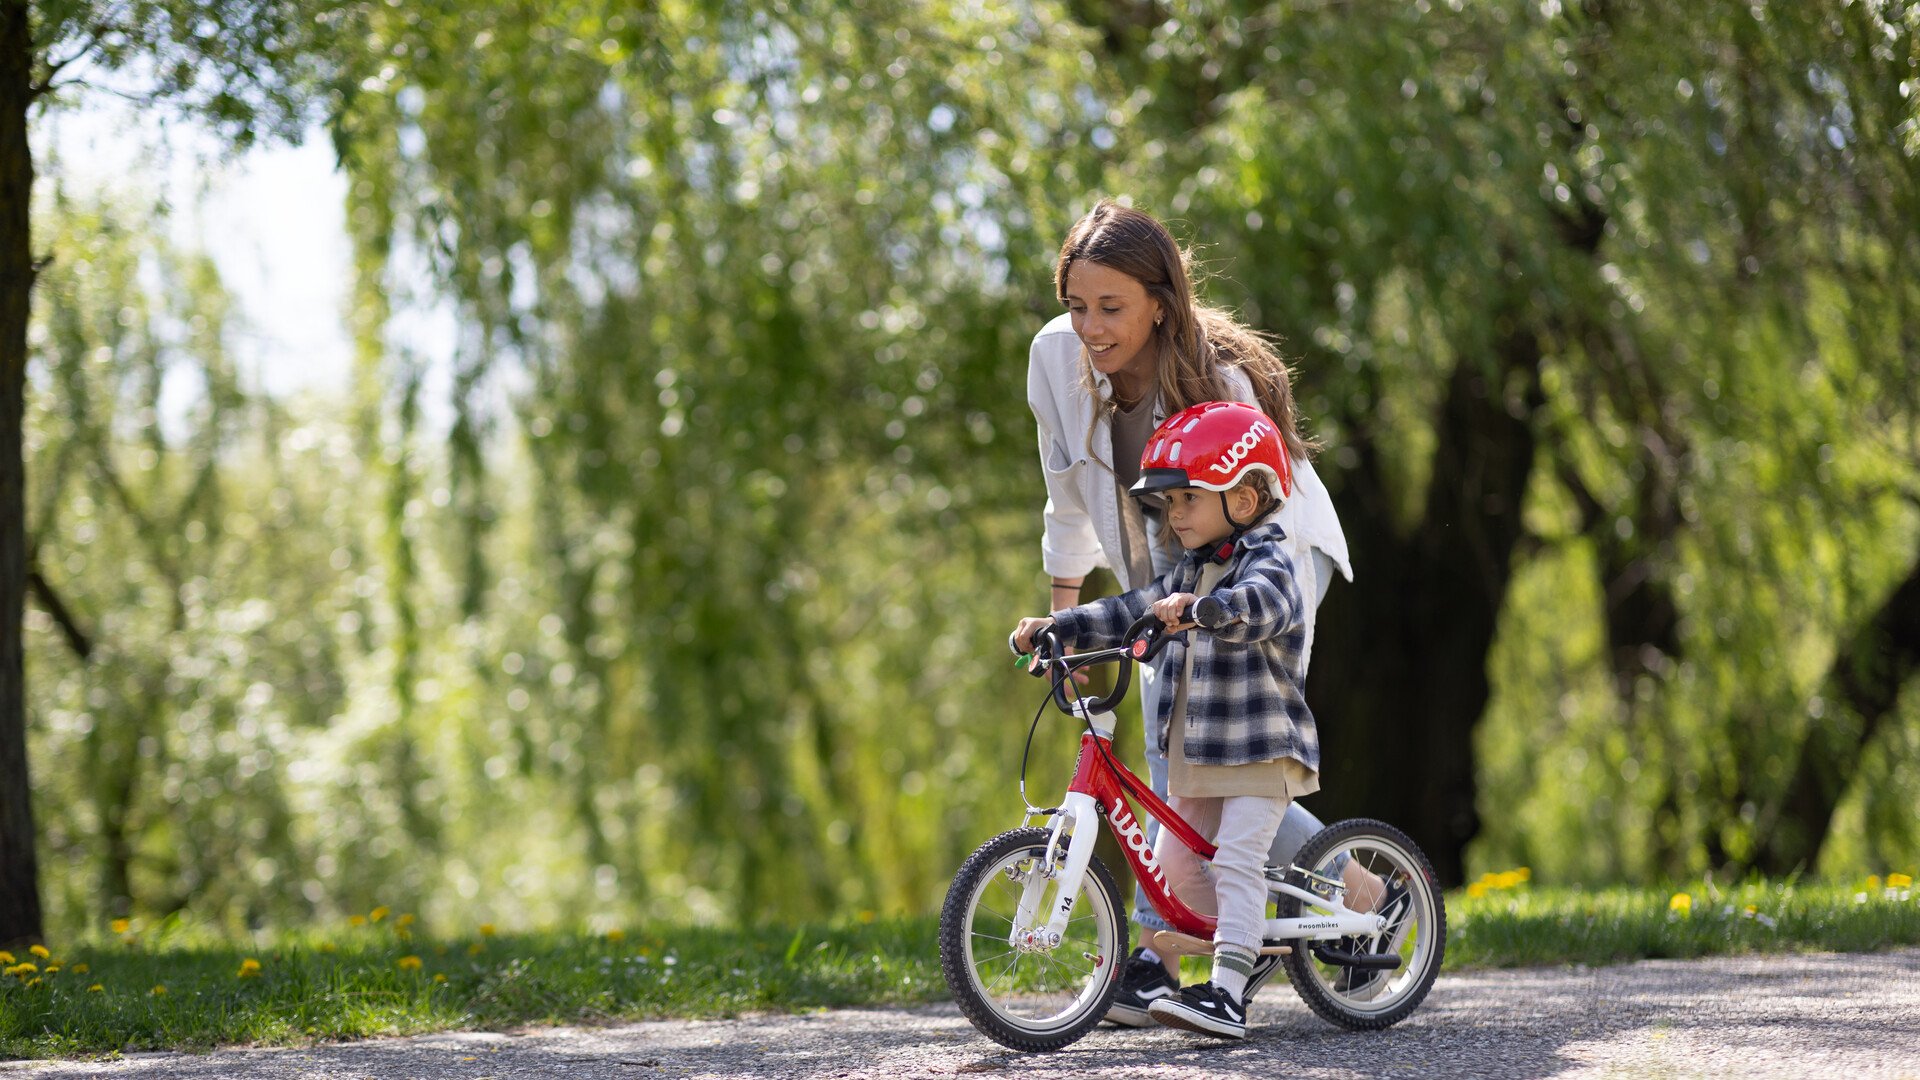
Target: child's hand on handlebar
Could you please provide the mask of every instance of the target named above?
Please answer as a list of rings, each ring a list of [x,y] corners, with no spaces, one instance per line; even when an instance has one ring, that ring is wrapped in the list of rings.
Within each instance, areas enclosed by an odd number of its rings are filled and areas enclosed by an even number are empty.
[[[1010,643],[1018,653],[1029,654],[1033,652],[1033,639],[1034,635],[1051,626],[1054,621],[1051,617],[1027,617],[1020,620],[1010,638]]]
[[[1176,593],[1154,603],[1151,607],[1151,611],[1167,628],[1166,633],[1174,633],[1195,627],[1196,623],[1185,620],[1185,614],[1198,598],[1193,593]]]
[[[1018,653],[1023,655],[1034,653],[1034,637],[1054,624],[1054,620],[1051,616],[1022,618],[1009,638],[1009,644]],[[1086,685],[1090,680],[1089,674],[1084,671],[1073,671],[1072,677],[1076,684]],[[1033,665],[1038,663],[1037,657],[1029,666],[1029,670],[1035,670]],[[1072,655],[1072,649],[1062,649],[1068,655]]]

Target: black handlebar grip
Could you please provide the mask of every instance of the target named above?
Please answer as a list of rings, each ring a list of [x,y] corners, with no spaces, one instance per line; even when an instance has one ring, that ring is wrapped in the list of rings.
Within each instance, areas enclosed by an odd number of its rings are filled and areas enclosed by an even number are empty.
[[[1198,599],[1192,608],[1191,617],[1200,627],[1210,630],[1218,629],[1232,621],[1232,617],[1225,603],[1212,595]]]

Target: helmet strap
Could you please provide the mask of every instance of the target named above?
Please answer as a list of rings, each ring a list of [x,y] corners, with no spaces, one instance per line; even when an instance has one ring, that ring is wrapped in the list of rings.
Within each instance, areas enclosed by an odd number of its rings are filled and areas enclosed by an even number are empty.
[[[1208,561],[1214,563],[1225,563],[1232,557],[1242,536],[1250,527],[1250,523],[1242,523],[1233,517],[1225,492],[1217,492],[1221,502],[1223,515],[1233,528],[1232,533],[1214,547],[1207,557]]]
[[[1250,528],[1254,522],[1243,523],[1234,518],[1227,499],[1227,491],[1217,492],[1221,502],[1223,515],[1230,525],[1234,526],[1234,537]],[[1259,516],[1256,510],[1255,522]]]
[[[1217,492],[1221,502],[1223,515],[1234,531],[1217,545],[1209,557],[1209,562],[1224,563],[1234,555],[1241,537],[1268,514],[1272,512],[1273,505],[1264,499],[1257,508],[1252,521],[1243,523],[1234,517],[1227,499],[1227,492]]]

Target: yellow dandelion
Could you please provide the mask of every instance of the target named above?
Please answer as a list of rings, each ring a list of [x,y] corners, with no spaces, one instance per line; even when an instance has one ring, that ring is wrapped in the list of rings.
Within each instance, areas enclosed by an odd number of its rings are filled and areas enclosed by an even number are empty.
[[[625,931],[616,927],[606,932],[605,937],[608,942],[617,944],[624,941],[626,937]]]
[[[1690,895],[1686,893],[1676,893],[1671,898],[1669,904],[1670,911],[1686,916],[1690,916],[1692,901]]]
[[[1487,885],[1481,882],[1474,882],[1467,885],[1467,893],[1469,897],[1477,899],[1484,898],[1487,892]]]
[[[103,985],[99,983],[94,983],[87,988],[88,993],[100,993],[104,991]]]
[[[367,925],[367,917],[357,914],[349,916],[349,925],[355,927],[361,927]]]
[[[1902,873],[1890,873],[1886,879],[1887,886],[1891,888],[1906,888],[1911,886],[1913,881],[1912,876]]]
[[[467,950],[468,955],[473,956],[477,956],[481,954],[485,951],[485,946],[479,942],[475,942],[470,944]]]
[[[23,961],[6,970],[6,973],[17,977],[24,978],[31,974],[36,974],[39,970],[36,964]]]
[[[131,925],[130,920],[123,918],[113,919],[110,925],[112,932],[116,934],[127,934]]]
[[[25,987],[30,988],[39,985],[42,981],[40,977],[36,976],[25,983]]]
[[[407,955],[398,959],[397,965],[401,970],[412,971],[419,970],[422,966],[422,961],[420,957],[416,955]]]
[[[1525,882],[1530,881],[1531,875],[1531,871],[1529,867],[1521,866],[1514,871],[1520,881]]]
[[[83,962],[71,965],[69,969],[73,974],[84,974],[89,973],[90,969],[88,964]]]
[[[384,919],[390,912],[390,907],[383,905],[375,907],[370,913],[368,917],[370,921],[376,923]]]
[[[490,923],[484,923],[479,925],[479,931],[482,936],[489,937],[494,936],[497,931],[495,925]]]
[[[244,958],[236,974],[236,978],[247,978],[258,977],[262,970],[260,962],[254,958]]]
[[[395,918],[395,926],[398,928],[403,928],[411,926],[416,920],[416,916],[411,913],[403,913]]]
[[[44,946],[39,944],[35,944],[30,946],[28,951],[33,955],[42,959],[49,959],[51,955],[50,951]]]
[[[439,984],[444,984],[449,980],[444,973],[436,973],[433,978],[434,983]]]
[[[1877,875],[1869,875],[1866,882],[1866,888],[1870,891],[1877,890],[1880,886],[1881,878]]]
[[[55,973],[61,970],[63,965],[56,961],[49,964],[45,969],[45,974],[50,974]]]
[[[163,984],[157,984],[151,988],[150,993],[153,996],[165,996],[168,992],[167,987]]]
[[[11,953],[4,950],[0,950],[0,965],[5,965],[10,966],[18,961],[16,957]]]

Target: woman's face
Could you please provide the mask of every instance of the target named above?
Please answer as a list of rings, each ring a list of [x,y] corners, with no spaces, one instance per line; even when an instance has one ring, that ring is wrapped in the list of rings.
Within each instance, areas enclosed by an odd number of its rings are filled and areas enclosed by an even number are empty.
[[[1150,296],[1140,281],[1125,273],[1087,260],[1076,260],[1069,268],[1066,285],[1066,299],[1073,327],[1086,348],[1096,369],[1111,379],[1117,377],[1136,391],[1149,384],[1155,373],[1158,353],[1153,341],[1154,322],[1161,312],[1161,304]]]

